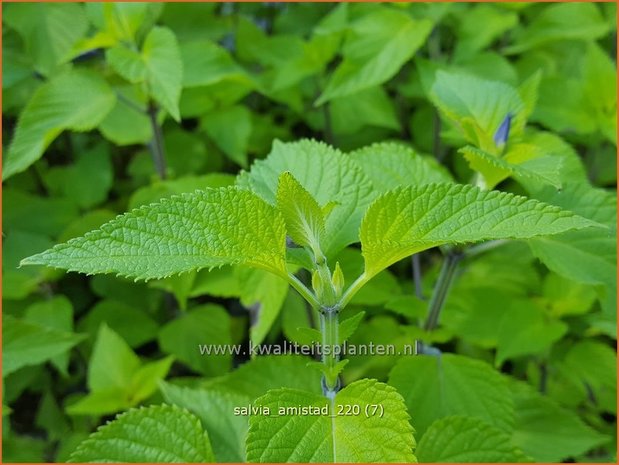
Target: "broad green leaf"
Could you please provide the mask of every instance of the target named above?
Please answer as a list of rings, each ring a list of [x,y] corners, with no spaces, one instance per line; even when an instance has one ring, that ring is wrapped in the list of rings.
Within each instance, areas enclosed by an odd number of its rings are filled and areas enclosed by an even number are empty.
[[[427,20],[415,20],[405,13],[385,8],[381,8],[354,21],[350,26],[350,31],[343,48],[344,59],[331,76],[323,92],[315,104],[320,105],[336,97],[342,97],[383,83],[393,77],[400,69],[415,53],[424,42],[431,30],[433,24]]]
[[[167,402],[188,410],[200,419],[204,428],[208,433],[211,439],[215,456],[218,462],[245,462],[245,440],[248,428],[248,420],[246,416],[234,414],[238,411],[251,405],[251,398],[240,395],[216,390],[196,389],[176,386],[165,382],[160,384],[162,392]]]
[[[507,432],[512,430],[514,422],[514,408],[507,384],[500,374],[485,363],[459,355],[443,354],[439,356],[420,355],[413,357],[404,357],[394,367],[389,377],[389,384],[395,387],[404,398],[418,434],[422,437],[433,422],[444,417],[452,415],[465,415],[482,419],[502,431]]]
[[[232,160],[243,167],[247,167],[247,153],[249,137],[252,129],[251,114],[249,110],[243,106],[231,106],[231,107],[214,111],[203,116],[200,123],[201,126],[220,149]]]
[[[150,396],[156,391],[158,382],[165,377],[173,361],[170,356],[157,361],[143,364],[126,342],[106,325],[101,324],[88,367],[87,382],[90,392],[87,396],[82,398],[77,402],[67,407],[68,413],[75,415],[100,415],[114,413],[136,405]]]
[[[574,212],[584,217],[607,225],[611,229],[591,228],[580,231],[569,231],[555,236],[536,238],[529,242],[533,252],[545,265],[558,274],[575,281],[590,284],[604,284],[616,289],[616,237],[615,229],[617,214],[617,201],[616,196],[602,189],[592,187],[586,183],[567,184],[560,193],[548,190],[542,191],[535,196],[546,202]]]
[[[386,91],[381,86],[375,86],[346,96],[333,99],[330,103],[329,109],[332,127],[332,131],[336,134],[356,136],[367,126],[398,130],[400,127],[394,103],[390,99]]]
[[[88,29],[88,22],[82,5],[75,3],[49,4],[37,5],[33,3],[11,4],[3,10],[3,23],[16,30],[23,39],[26,51],[32,59],[34,67],[38,72],[46,76],[51,76],[58,66],[71,58],[74,45],[84,36]]]
[[[379,192],[385,192],[400,186],[410,186],[442,182],[448,182],[452,180],[450,174],[433,159],[421,156],[412,149],[400,144],[392,143],[377,143],[350,153],[350,157],[361,167],[366,175],[371,181],[375,189]]]
[[[25,311],[23,321],[32,323],[52,330],[70,333],[73,332],[73,307],[70,301],[64,296],[58,296],[47,300],[30,305]],[[69,353],[65,352],[51,359],[51,363],[66,377],[68,376]]]
[[[500,325],[496,328],[498,344],[495,361],[496,366],[500,367],[506,360],[525,355],[542,353],[547,350],[567,333],[568,327],[566,323],[555,319],[548,318],[544,313],[544,309],[531,300],[513,299],[507,304],[508,309],[504,314]]]
[[[41,325],[18,319],[10,315],[5,315],[3,319],[2,372],[3,378],[23,367],[42,363],[68,351],[84,339],[83,335],[52,329],[45,325]]]
[[[115,420],[101,427],[79,446],[71,456],[68,462],[79,463],[115,462],[162,463],[209,463],[215,460],[208,435],[202,428],[199,419],[185,410],[173,406],[159,405],[145,408],[133,409],[117,416]]]
[[[511,442],[510,437],[507,433],[478,418],[463,416],[450,416],[434,422],[422,437],[417,450],[418,459],[422,463],[518,463],[531,461],[526,455]]]
[[[538,462],[551,463],[558,463],[583,454],[595,447],[607,443],[610,438],[599,433],[582,421],[577,414],[562,408],[550,398],[541,394],[525,383],[512,381],[510,386],[514,402],[516,422],[512,438],[513,443]]]
[[[276,210],[250,192],[231,187],[206,190],[162,200],[158,203],[136,209],[119,217],[82,237],[73,239],[42,253],[23,260],[21,264],[42,264],[85,273],[113,273],[137,279],[161,278],[195,269],[232,264],[245,264],[268,270],[281,275],[285,274],[285,232],[284,221]]]
[[[325,233],[325,221],[323,211],[316,201],[299,183],[288,171],[280,174],[276,196],[277,206],[285,220],[287,233],[297,245],[310,247],[314,253],[316,259],[320,259],[321,249],[321,240]]]
[[[112,38],[114,43],[119,41],[132,42],[149,30],[152,26],[161,12],[163,5],[144,2],[129,2],[125,3],[86,3],[86,10],[91,21],[103,34]]]
[[[226,346],[231,344],[230,325],[230,319],[225,309],[217,305],[208,304],[193,309],[168,323],[161,328],[158,338],[160,346],[163,352],[173,355],[178,360],[186,364],[193,370],[207,376],[215,376],[223,374],[230,370],[232,362],[232,354],[202,354],[198,348],[203,344]]]
[[[178,106],[180,97],[183,71],[183,65],[176,37],[172,31],[163,27],[155,27],[147,34],[141,52],[123,45],[118,45],[106,51],[106,59],[117,73],[132,83],[146,82],[150,94],[175,120],[180,121],[180,115]]]
[[[272,151],[266,159],[254,163],[250,171],[241,173],[237,181],[238,186],[250,188],[269,203],[275,204],[278,179],[282,173],[288,171],[314,198],[322,208],[331,203],[334,207],[326,219],[325,228],[326,232],[325,241],[322,246],[325,255],[330,258],[347,245],[356,242],[358,237],[358,229],[364,212],[373,197],[371,182],[358,166],[347,156],[325,144],[310,140],[304,140],[294,143],[274,142]]]
[[[369,207],[361,225],[360,236],[365,260],[367,277],[371,277],[381,270],[407,256],[441,244],[475,242],[493,239],[526,239],[537,236],[555,234],[574,229],[579,229],[598,225],[596,223],[554,206],[511,194],[495,191],[484,191],[469,185],[447,184],[431,184],[423,186],[396,189],[381,196]]]
[[[307,365],[311,360],[310,358],[290,355],[269,355],[265,354],[254,358],[227,375],[211,380],[207,380],[204,384],[205,388],[238,395],[250,398],[252,402],[258,397],[264,394],[269,390],[283,387],[308,391],[317,394],[321,392],[320,374],[315,370],[309,369]]]
[[[518,24],[518,15],[501,7],[500,5],[488,4],[477,5],[466,12],[466,20],[459,21],[456,28],[458,34],[459,40],[456,41],[454,55],[457,62],[475,54],[489,45],[497,38]],[[485,27],[479,27],[482,23]]]
[[[107,83],[96,74],[86,71],[72,71],[55,77],[38,88],[20,115],[13,139],[3,161],[3,180],[24,170],[41,157],[44,151],[63,130],[86,131],[96,127],[113,107],[115,102],[115,96]]]
[[[373,380],[367,379],[351,384],[337,393],[333,405],[324,397],[307,392],[283,388],[271,391],[256,401],[255,406],[268,407],[272,412],[271,416],[256,415],[249,418],[250,427],[247,439],[247,462],[397,462],[408,463],[416,461],[413,451],[415,444],[413,429],[409,423],[409,416],[400,395],[391,387]],[[279,413],[281,409],[300,407],[316,407],[326,409],[329,415],[306,415]],[[360,415],[345,416],[340,410],[346,411],[346,405],[359,405]]]
[[[597,5],[586,3],[566,3],[564,4],[555,4],[545,7],[541,13],[535,17],[529,26],[516,30],[515,44],[508,48],[505,52],[512,53],[521,53],[533,48],[558,40],[572,40],[577,39],[594,40],[608,33],[609,26],[604,20]]]
[[[542,302],[553,316],[580,315],[589,312],[596,299],[597,295],[594,287],[575,282],[571,280],[564,278],[557,274],[550,272],[545,277],[543,288],[543,298]]]

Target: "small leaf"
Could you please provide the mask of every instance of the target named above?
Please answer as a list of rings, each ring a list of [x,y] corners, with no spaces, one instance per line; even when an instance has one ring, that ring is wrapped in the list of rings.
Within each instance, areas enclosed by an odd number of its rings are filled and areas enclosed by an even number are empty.
[[[242,172],[236,183],[243,188],[249,188],[269,203],[275,204],[278,181],[281,174],[288,171],[319,204],[326,207],[331,201],[333,206],[326,217],[325,226],[325,240],[322,246],[324,255],[329,259],[345,246],[358,241],[358,229],[364,212],[374,196],[371,182],[358,166],[350,159],[339,151],[325,144],[311,140],[303,140],[293,143],[283,143],[275,140],[271,153],[265,160],[256,161],[249,172]]]
[[[401,397],[393,388],[375,380],[365,379],[354,383],[339,391],[332,406],[325,397],[307,392],[289,389],[277,389],[256,400],[255,406],[269,407],[272,416],[250,416],[250,427],[247,439],[247,462],[393,462],[408,463],[416,461],[413,452],[415,442],[407,413]],[[323,415],[280,414],[280,408],[321,407],[335,416]],[[347,416],[342,413],[349,406],[359,406],[360,414]],[[371,413],[373,406],[378,406],[375,415],[366,415],[366,405]]]
[[[577,414],[560,407],[550,398],[541,394],[526,384],[514,380],[510,384],[515,406],[516,420],[512,441],[537,462],[552,463],[559,463],[573,457],[578,457],[595,447],[606,443],[611,439],[599,433],[583,422]],[[593,359],[587,359],[588,363]]]
[[[206,190],[165,199],[159,203],[141,207],[118,217],[100,228],[85,235],[23,260],[21,264],[42,264],[87,273],[113,273],[137,279],[161,278],[199,268],[220,266],[227,264],[245,264],[268,270],[281,275],[285,273],[285,230],[283,218],[276,210],[250,192],[230,187]]]
[[[65,353],[84,339],[84,335],[61,331],[29,322],[20,320],[10,315],[4,315],[3,320],[3,327],[2,376],[4,377],[24,366],[37,365]]]
[[[203,116],[200,121],[200,126],[223,152],[233,161],[242,167],[247,167],[249,138],[252,132],[252,116],[250,111],[246,107],[237,105],[226,108],[220,108]]]
[[[3,162],[3,181],[15,174],[23,171],[40,158],[48,146],[63,130],[86,131],[96,127],[113,107],[115,102],[115,96],[107,83],[96,74],[86,71],[73,71],[55,77],[38,88],[20,115],[15,133]]]
[[[108,50],[106,54],[106,58],[111,67],[120,75],[132,83],[146,82],[149,87],[149,92],[156,101],[178,121],[181,119],[178,106],[180,98],[183,70],[183,66],[177,41],[173,31],[163,27],[155,27],[147,34],[141,52],[120,44]]]
[[[596,226],[596,223],[550,205],[510,194],[496,191],[483,191],[473,186],[453,184],[432,184],[423,186],[396,189],[379,197],[368,209],[361,226],[360,236],[366,267],[366,276],[371,277],[388,266],[409,255],[441,244],[475,242],[493,239],[525,239],[537,236],[555,234],[574,229]]]
[[[399,70],[415,53],[424,42],[431,30],[433,24],[428,19],[416,20],[406,13],[386,8],[382,8],[364,16],[352,23],[349,35],[343,49],[344,59],[329,79],[325,89],[315,104],[320,105],[336,97],[342,97],[383,83],[393,77]]]
[[[317,260],[323,259],[320,245],[322,237],[325,233],[325,222],[321,208],[313,197],[299,183],[290,172],[285,172],[280,175],[276,197],[277,201],[277,206],[285,220],[287,233],[297,245],[311,247]]]
[[[160,405],[131,410],[117,416],[115,420],[101,427],[80,445],[70,457],[69,462],[80,463],[116,462],[161,463],[212,463],[215,459],[207,433],[203,431],[198,418],[184,410],[174,406]]]
[[[509,435],[478,418],[462,416],[450,416],[434,422],[421,439],[417,451],[418,460],[422,463],[519,463],[532,461],[512,443]]]

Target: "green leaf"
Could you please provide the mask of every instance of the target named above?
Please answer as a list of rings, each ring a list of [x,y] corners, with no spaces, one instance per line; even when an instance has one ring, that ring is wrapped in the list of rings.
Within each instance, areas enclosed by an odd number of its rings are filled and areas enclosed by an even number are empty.
[[[88,367],[87,382],[90,394],[66,408],[70,414],[78,414],[99,415],[113,413],[134,406],[156,392],[158,381],[164,378],[169,370],[173,360],[170,356],[154,362],[143,364],[126,342],[106,325],[101,324]]]
[[[85,71],[73,71],[55,77],[38,88],[20,115],[14,136],[4,159],[3,170],[3,180],[24,170],[41,157],[44,151],[63,130],[86,131],[96,127],[113,107],[115,102],[115,96],[106,82],[98,75]]]
[[[252,130],[251,113],[245,106],[232,106],[224,109],[219,109],[203,116],[201,120],[200,125],[220,149],[232,160],[243,167],[247,167],[247,155],[249,138]]]
[[[450,73],[443,71],[438,71],[433,85],[430,92],[430,98],[446,118],[463,133],[464,138],[470,143],[483,150],[495,155],[499,149],[492,138],[508,114],[513,115],[509,136],[510,140],[516,139],[522,134],[525,125],[527,112],[526,107],[517,89],[503,82],[488,80],[464,73]]]
[[[236,415],[234,411],[251,404],[251,398],[244,396],[227,392],[204,389],[194,389],[177,386],[163,382],[160,387],[167,402],[188,410],[200,419],[204,428],[212,439],[213,448],[217,462],[245,462],[245,440],[248,428],[248,420],[246,416]]]
[[[502,431],[509,432],[513,428],[514,418],[514,408],[507,384],[499,373],[483,362],[458,355],[444,354],[439,356],[422,355],[402,358],[394,367],[389,377],[389,384],[395,387],[403,397],[414,422],[418,434],[422,437],[433,422],[446,416],[455,415],[465,415],[482,419]]]
[[[3,327],[2,376],[6,377],[11,373],[25,366],[40,364],[68,351],[84,339],[84,335],[55,330],[45,326],[18,319],[6,314],[3,318]]]
[[[514,44],[505,51],[509,53],[522,53],[532,48],[541,46],[557,40],[573,40],[577,39],[594,40],[606,34],[609,30],[609,26],[601,15],[597,5],[585,3],[568,3],[546,6],[541,13],[537,15],[528,27],[516,30],[517,34]]]
[[[496,328],[498,343],[495,361],[496,366],[500,367],[506,360],[525,355],[542,353],[547,350],[567,333],[568,327],[564,322],[549,318],[544,314],[544,310],[533,301],[522,299],[513,299],[508,304],[508,309],[504,315],[501,324]]]
[[[231,373],[216,379],[206,381],[204,387],[210,390],[234,394],[250,398],[252,402],[258,397],[264,394],[269,390],[284,387],[312,392],[317,394],[321,392],[320,374],[315,370],[308,369],[307,364],[312,360],[306,357],[287,355],[264,355],[255,358],[245,363]]]
[[[247,462],[415,462],[413,451],[415,444],[413,429],[408,422],[409,417],[400,395],[391,387],[373,380],[366,379],[352,384],[338,392],[333,405],[324,397],[303,391],[284,389],[272,390],[253,404],[271,409],[271,416],[257,415],[249,417],[250,427],[247,439]],[[321,407],[335,416],[324,415],[280,414],[280,409],[300,407]],[[360,415],[344,416],[340,410],[346,411],[347,405],[357,405],[360,409]],[[373,406],[378,406],[375,415],[365,415],[374,411]]]
[[[235,270],[240,289],[240,299],[242,304],[249,309],[251,318],[250,339],[253,345],[260,344],[264,341],[281,310],[288,293],[289,284],[280,277],[262,270],[240,267]]]
[[[101,427],[79,446],[68,461],[73,463],[126,462],[211,463],[215,460],[207,432],[203,431],[199,420],[185,410],[173,406],[159,405],[146,408],[134,409],[117,416],[115,420]]]
[[[354,21],[350,26],[350,31],[343,49],[344,59],[331,76],[323,92],[315,104],[320,105],[336,97],[342,97],[383,83],[393,77],[399,70],[415,53],[424,42],[431,30],[433,24],[428,20],[416,20],[407,14],[393,9],[381,8]]]
[[[181,42],[180,47],[184,70],[183,75],[183,87],[193,87],[206,86],[216,84],[224,80],[230,80],[250,83],[251,81],[249,77],[242,67],[235,63],[227,50],[219,45],[207,40],[191,40],[193,41]]]
[[[463,416],[450,416],[434,422],[421,439],[417,451],[417,455],[420,463],[519,463],[532,461],[510,441],[510,436],[504,432],[478,418]]]
[[[360,236],[365,260],[367,277],[371,277],[381,270],[405,257],[429,248],[448,243],[464,243],[495,239],[526,239],[537,236],[553,234],[598,225],[596,223],[550,205],[511,194],[495,191],[484,191],[469,185],[447,184],[432,184],[423,186],[396,189],[381,196],[369,207],[361,225]]]
[[[215,376],[223,374],[230,370],[232,363],[232,354],[201,354],[199,346],[205,344],[226,346],[232,344],[231,337],[230,319],[225,309],[217,305],[208,304],[197,307],[166,324],[160,330],[158,340],[162,351],[175,356],[177,360],[186,364],[193,370],[207,376]]]
[[[331,118],[332,130],[335,134],[357,135],[367,126],[398,130],[400,126],[394,103],[392,102],[385,89],[377,85],[347,96],[332,99],[329,109]]]
[[[536,238],[529,242],[533,253],[551,270],[569,279],[588,284],[604,284],[616,289],[616,236],[615,229],[617,214],[617,201],[616,196],[602,189],[592,187],[587,183],[566,184],[560,193],[549,190],[542,191],[535,196],[544,201],[572,211],[584,217],[607,225],[611,229],[591,228],[579,231],[569,231],[556,236]]]
[[[267,159],[255,162],[250,171],[241,173],[237,181],[238,186],[250,188],[269,203],[275,204],[278,179],[282,173],[288,171],[318,203],[322,207],[330,203],[335,206],[327,216],[325,226],[326,231],[325,240],[322,246],[323,252],[329,259],[345,246],[358,240],[358,230],[363,213],[373,197],[372,186],[368,178],[352,160],[337,150],[325,144],[310,140],[303,140],[293,143],[274,142],[272,150]]]
[[[73,333],[73,307],[70,301],[64,296],[59,296],[31,305],[25,310],[24,317],[24,321],[32,323],[53,330],[70,333]],[[51,363],[66,377],[68,376],[69,353],[65,352],[56,356],[51,359]]]
[[[513,397],[516,416],[516,421],[512,439],[513,443],[519,447],[536,461],[546,463],[559,463],[572,458],[580,456],[595,447],[607,443],[610,438],[599,433],[583,422],[578,415],[559,406],[550,398],[541,394],[525,383],[512,381],[510,385]]]
[[[85,273],[113,273],[137,279],[161,278],[199,268],[220,266],[227,264],[245,264],[268,270],[281,275],[285,275],[285,230],[283,218],[276,210],[250,192],[231,187],[206,190],[162,200],[158,203],[136,209],[117,218],[80,238],[76,238],[42,253],[23,260],[21,264],[42,264]]]
[[[74,45],[84,36],[88,29],[88,21],[81,4],[71,3],[37,5],[29,3],[13,4],[5,8],[3,12],[3,23],[16,30],[22,38],[27,52],[32,59],[35,70],[46,76],[51,76],[58,66],[71,58]]]
[[[375,189],[379,192],[385,192],[400,186],[409,186],[452,181],[450,173],[433,159],[419,155],[412,149],[398,143],[376,143],[350,153],[350,157],[361,167],[366,175],[371,181]]]
[[[118,98],[114,107],[97,127],[103,136],[115,144],[121,146],[137,144],[144,144],[152,139],[152,129],[150,121],[146,113],[147,105],[146,101],[147,97],[138,85],[124,85],[120,86],[115,86],[114,91],[123,98]]]
[[[287,233],[296,244],[309,247],[313,250],[316,260],[321,259],[321,240],[325,233],[325,221],[322,209],[311,195],[299,183],[289,172],[285,172],[280,175],[276,194],[277,206],[285,220]]]
[[[180,121],[179,104],[183,71],[183,66],[178,43],[174,34],[171,30],[163,27],[155,27],[147,35],[142,48],[139,52],[124,45],[118,45],[106,51],[106,58],[111,67],[120,75],[132,83],[146,82],[151,95],[176,121]]]
[[[459,150],[468,162],[472,169],[480,173],[484,179],[484,186],[489,189],[493,189],[498,183],[509,177],[513,177],[518,180],[530,180],[538,185],[550,184],[558,189],[562,188],[562,160],[552,155],[545,155],[537,146],[523,143],[510,146],[506,154],[499,158],[489,153],[471,146],[464,147]]]

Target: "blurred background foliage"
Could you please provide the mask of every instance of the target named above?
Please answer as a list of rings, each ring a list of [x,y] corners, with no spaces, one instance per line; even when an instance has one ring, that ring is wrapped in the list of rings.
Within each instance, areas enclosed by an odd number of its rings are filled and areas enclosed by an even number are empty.
[[[616,3],[533,4],[401,3],[396,4],[270,3],[89,3],[3,4],[3,461],[63,461],[83,438],[114,414],[135,405],[162,401],[157,382],[164,378],[179,386],[235,385],[234,370],[247,357],[201,356],[196,348],[199,343],[247,343],[250,326],[263,342],[308,341],[307,328],[316,325],[301,299],[276,278],[242,269],[225,268],[140,284],[107,275],[90,277],[38,267],[17,268],[21,259],[95,228],[120,213],[177,193],[231,184],[238,172],[269,153],[273,141],[314,137],[347,152],[377,141],[397,140],[440,162],[458,182],[468,182],[474,173],[458,151],[463,137],[439,115],[428,94],[436,70],[457,71],[516,86],[539,72],[539,97],[529,120],[532,130],[552,132],[553,149],[568,154],[593,186],[614,194],[616,182]],[[410,260],[380,274],[355,297],[345,317],[354,317],[351,342],[404,344],[422,336],[442,349],[485,361],[544,395],[529,398],[525,386],[515,387],[518,445],[538,461],[613,461],[616,453],[616,269],[613,246],[603,244],[545,268],[524,244],[512,243],[463,263],[437,330],[425,335],[418,323],[425,315],[427,303],[415,296]],[[301,362],[265,359],[255,370],[255,397],[268,388],[314,382]],[[344,374],[346,383],[365,376],[386,380],[398,357],[352,356]],[[441,261],[434,251],[421,255],[421,293],[430,294]],[[358,249],[348,248],[339,259],[347,277],[360,273],[364,264]],[[616,220],[616,204],[585,204],[612,225]],[[498,188],[522,194],[521,186],[507,179]],[[256,302],[270,319],[256,328]],[[572,209],[582,195],[554,199]],[[549,433],[562,427],[561,440]]]

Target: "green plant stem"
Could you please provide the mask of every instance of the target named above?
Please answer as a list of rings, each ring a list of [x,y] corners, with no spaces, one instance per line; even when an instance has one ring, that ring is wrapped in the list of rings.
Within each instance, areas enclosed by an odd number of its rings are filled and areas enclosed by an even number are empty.
[[[312,307],[316,309],[320,308],[320,304],[313,293],[293,274],[289,273],[287,277],[288,282]]]
[[[494,249],[508,243],[510,241],[503,239],[484,242],[479,244],[468,248],[463,251],[464,258],[469,258],[474,257],[481,254]]]
[[[324,306],[320,310],[320,316],[322,339],[322,361],[326,372],[331,374],[331,377],[323,373],[323,388],[325,396],[332,400],[339,388],[338,376],[332,376],[336,371],[336,366],[340,360],[339,347],[339,306],[330,307]]]
[[[423,293],[422,282],[421,268],[420,259],[420,254],[418,253],[412,256],[411,259],[412,268],[413,280],[415,291],[416,296],[421,300],[427,300]]]
[[[458,263],[462,256],[461,252],[451,251],[445,256],[440,272],[439,277],[430,300],[428,315],[423,328],[427,331],[435,329],[438,323],[440,313],[444,304],[450,287],[454,278]]]
[[[341,298],[339,302],[339,306],[341,309],[345,308],[352,298],[371,278],[364,273],[362,273],[348,288],[344,293]]]
[[[165,152],[161,128],[157,121],[157,116],[158,110],[156,106],[153,102],[150,102],[148,108],[148,114],[153,134],[153,137],[149,145],[155,167],[160,179],[166,179],[167,175],[167,169],[165,157]]]

